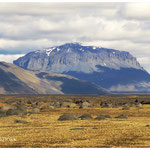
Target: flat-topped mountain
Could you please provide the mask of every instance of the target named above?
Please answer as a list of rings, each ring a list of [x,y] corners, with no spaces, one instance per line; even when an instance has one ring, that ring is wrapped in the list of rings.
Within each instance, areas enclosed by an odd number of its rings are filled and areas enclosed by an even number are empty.
[[[149,91],[150,75],[143,68],[136,59],[128,52],[105,48],[93,46],[84,46],[78,43],[66,43],[66,44],[35,51],[29,53],[24,56],[18,59],[13,63],[23,68],[34,71],[45,71],[70,75],[82,80],[86,80],[92,82],[109,90],[115,92],[145,92]]]
[[[126,52],[103,48],[92,46],[83,46],[77,43],[68,43],[63,45],[40,50],[32,52],[31,52],[15,61],[13,63],[23,68],[36,71],[42,70],[47,71],[59,73],[62,73],[70,71],[74,71],[87,73],[91,73],[95,71],[100,72],[101,72],[100,68],[96,66],[100,65],[109,68],[115,69],[126,68],[132,68],[139,69],[143,70],[143,69],[137,61],[135,57],[133,57],[130,53]]]

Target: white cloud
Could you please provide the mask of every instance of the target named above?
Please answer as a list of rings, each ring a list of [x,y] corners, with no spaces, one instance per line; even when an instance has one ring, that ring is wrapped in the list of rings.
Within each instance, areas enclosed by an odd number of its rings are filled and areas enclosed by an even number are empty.
[[[0,6],[0,49],[6,50],[11,52],[11,53],[16,51],[23,54],[31,51],[43,48],[57,45],[62,44],[66,42],[80,42],[87,45],[93,45],[100,46],[108,48],[112,48],[120,50],[128,51],[137,58],[143,66],[150,71],[150,60],[144,61],[143,58],[150,57],[150,37],[150,4],[146,3],[2,3]]]
[[[0,54],[0,61],[4,61],[10,63],[14,62],[12,61],[18,59],[20,57],[24,56],[24,54],[20,54],[19,56],[19,54],[15,55],[4,55]]]
[[[142,19],[142,20],[146,19],[150,19],[150,3],[129,3],[125,5],[125,8],[122,13],[127,17],[133,19]]]
[[[57,45],[61,44],[56,42],[58,41],[54,42],[50,41],[52,40],[46,39],[41,39],[29,40],[31,39],[27,40],[19,40],[1,39],[0,42],[0,49],[4,49],[8,51],[10,51],[10,53],[17,51],[18,52],[22,53],[26,53],[31,51],[38,50],[42,48],[46,48],[51,46],[55,44],[54,43]]]
[[[146,64],[150,62],[150,58],[148,57],[140,57],[142,58],[138,58],[138,62],[139,60],[142,64]]]

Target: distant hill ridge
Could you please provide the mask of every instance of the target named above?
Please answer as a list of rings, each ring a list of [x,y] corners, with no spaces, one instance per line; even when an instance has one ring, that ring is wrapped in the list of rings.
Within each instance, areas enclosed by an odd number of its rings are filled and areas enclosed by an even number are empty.
[[[0,62],[0,94],[106,94],[110,93],[106,90],[92,83],[86,81],[82,81],[68,75],[63,75],[54,73],[42,72],[34,72],[25,70],[15,65],[3,62]]]

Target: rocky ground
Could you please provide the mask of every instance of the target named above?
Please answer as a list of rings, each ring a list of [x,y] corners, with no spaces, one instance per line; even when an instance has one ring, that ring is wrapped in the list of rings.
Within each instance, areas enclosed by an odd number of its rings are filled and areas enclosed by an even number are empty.
[[[36,96],[30,95],[18,96],[1,96],[0,111],[0,147],[150,147],[149,137],[150,138],[149,132],[150,130],[150,96],[146,95],[140,96],[135,95],[117,96],[113,95],[109,96],[84,95],[59,95],[55,96],[43,95]]]

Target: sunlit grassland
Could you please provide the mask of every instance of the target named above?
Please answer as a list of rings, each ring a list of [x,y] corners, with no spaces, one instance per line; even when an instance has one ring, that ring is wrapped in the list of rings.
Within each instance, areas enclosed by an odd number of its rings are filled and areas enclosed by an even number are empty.
[[[20,116],[12,116],[0,118],[0,138],[5,137],[15,138],[17,141],[0,141],[0,147],[150,147],[150,127],[146,127],[146,125],[150,124],[150,105],[144,105],[142,110],[133,106],[130,110],[121,110],[122,107],[116,108],[97,108],[77,109],[58,108],[54,110],[43,111],[39,114],[34,114],[28,115],[24,117]],[[99,120],[85,120],[63,121],[56,121],[62,113],[86,114],[85,113],[91,114],[93,118],[99,115],[110,115],[113,119]],[[120,119],[114,118],[122,113],[130,115],[128,119]],[[25,124],[19,123],[14,123],[15,119],[25,120],[29,123]],[[69,130],[73,128],[85,128],[82,130]]]

